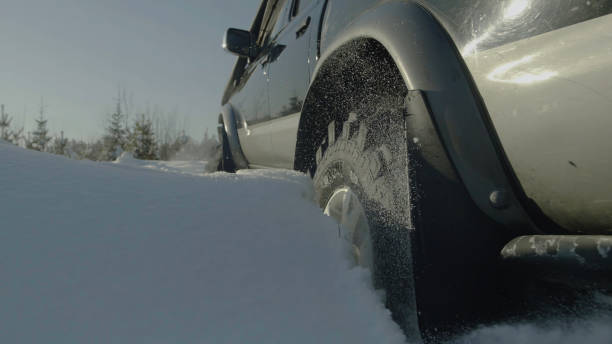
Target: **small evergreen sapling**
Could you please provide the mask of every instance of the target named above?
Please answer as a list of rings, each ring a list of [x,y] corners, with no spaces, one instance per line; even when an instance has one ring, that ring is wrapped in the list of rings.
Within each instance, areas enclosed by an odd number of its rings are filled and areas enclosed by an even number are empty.
[[[2,104],[0,107],[0,139],[6,141],[15,145],[19,144],[22,138],[23,134],[23,128],[16,130],[11,129],[11,125],[12,119],[10,115],[5,112],[5,106]]]
[[[127,147],[127,132],[123,125],[125,116],[122,111],[121,104],[118,100],[116,107],[116,111],[111,116],[108,127],[106,127],[106,134],[104,138],[104,143],[106,156],[106,160],[116,160]]]
[[[10,127],[12,119],[6,112],[5,114],[5,107],[3,103],[0,107],[1,107],[0,118],[0,139],[2,139],[6,141],[10,141],[11,132]]]
[[[39,114],[40,114],[39,118],[35,119],[37,126],[36,130],[32,133],[32,137],[30,145],[31,145],[31,149],[37,150],[43,152],[47,151],[47,146],[52,137],[48,137],[47,121],[44,117],[44,109],[42,105]]]
[[[134,124],[133,133],[134,157],[143,160],[158,160],[157,152],[158,148],[153,130],[152,121],[143,114]]]
[[[53,153],[57,154],[58,155],[68,155],[67,153],[68,139],[64,137],[64,133],[65,132],[61,131],[61,135],[59,137],[55,137],[53,147]]]

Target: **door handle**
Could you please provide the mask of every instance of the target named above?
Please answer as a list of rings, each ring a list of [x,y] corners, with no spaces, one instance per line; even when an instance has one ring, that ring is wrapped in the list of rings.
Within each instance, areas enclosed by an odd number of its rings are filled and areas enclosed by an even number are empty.
[[[311,22],[311,18],[309,15],[304,21],[296,33],[296,39],[302,36],[307,30]]]

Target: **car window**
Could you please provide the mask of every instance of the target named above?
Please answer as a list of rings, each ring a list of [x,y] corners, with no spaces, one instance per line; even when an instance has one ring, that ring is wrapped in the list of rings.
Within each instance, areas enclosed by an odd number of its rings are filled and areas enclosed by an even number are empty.
[[[260,30],[259,37],[257,43],[259,47],[266,47],[277,32],[273,31],[278,29],[280,31],[284,26],[283,21],[286,25],[286,19],[280,17],[281,12],[284,12],[287,3],[290,3],[290,0],[277,0],[279,1],[274,1],[268,4],[268,9],[266,10],[268,19],[264,27]]]
[[[301,11],[309,6],[313,3],[313,0],[293,0],[293,3],[291,7],[290,19],[291,19],[299,15]]]
[[[287,23],[288,22],[289,12],[291,8],[292,2],[291,0],[281,0],[279,5],[283,7],[274,26],[271,36],[275,37],[283,30]]]

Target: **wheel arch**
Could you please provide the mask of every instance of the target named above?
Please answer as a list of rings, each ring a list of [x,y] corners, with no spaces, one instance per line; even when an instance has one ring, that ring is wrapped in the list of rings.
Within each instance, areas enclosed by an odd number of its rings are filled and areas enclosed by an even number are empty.
[[[319,66],[304,102],[298,130],[294,168],[299,171],[308,172],[315,162],[315,150],[323,138],[327,135],[328,125],[332,120],[342,122],[346,119],[341,117],[356,103],[363,102],[363,97],[371,96],[368,91],[379,91],[383,87],[388,86],[391,92],[400,92],[405,86],[402,80],[397,73],[391,73],[395,67],[395,63],[383,45],[378,41],[370,37],[361,36],[348,40],[333,50]],[[385,77],[375,74],[382,71]],[[382,66],[372,66],[378,62]]]
[[[334,111],[339,106],[346,106],[361,96],[347,81],[360,80],[369,81],[368,85],[392,85],[396,80],[371,81],[372,75],[359,69],[359,64],[350,62],[372,61],[372,57],[382,57],[381,64],[392,63],[398,72],[403,86],[409,90],[420,90],[424,98],[424,113],[417,115],[430,117],[445,152],[476,205],[487,215],[498,222],[521,233],[540,231],[525,209],[526,198],[508,163],[479,94],[457,49],[448,34],[429,11],[415,2],[385,2],[365,11],[340,32],[324,34],[321,42],[322,52],[314,71],[310,89],[306,97],[298,130],[294,166],[296,170],[307,172],[314,167],[314,157],[317,146],[326,133],[327,124],[343,111]],[[419,140],[419,136],[412,136],[413,140]],[[349,63],[341,60],[348,57]]]

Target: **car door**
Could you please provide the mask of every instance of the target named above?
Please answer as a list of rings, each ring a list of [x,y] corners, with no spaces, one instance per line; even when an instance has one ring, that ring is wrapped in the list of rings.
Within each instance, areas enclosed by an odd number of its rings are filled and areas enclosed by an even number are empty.
[[[311,35],[319,19],[315,14],[321,2],[317,0],[287,0],[284,10],[281,15],[286,22],[280,29],[273,38],[269,60],[270,120],[266,125],[265,131],[270,138],[271,145],[269,165],[273,167],[286,168],[293,168],[296,140],[300,113],[308,88],[310,80],[309,52],[311,41]]]
[[[270,162],[271,136],[266,134],[265,123],[270,122],[269,85],[269,71],[271,55],[273,51],[271,43],[274,32],[280,30],[286,23],[279,14],[283,7],[284,2],[289,0],[281,0],[269,3],[270,21],[262,26],[258,35],[258,45],[259,55],[248,64],[242,77],[239,90],[232,100],[236,115],[238,134],[242,150],[251,167],[269,166]]]
[[[269,117],[268,76],[268,66],[264,62],[267,56],[263,53],[259,58],[253,61],[245,68],[245,72],[241,78],[242,89],[233,97],[232,102],[236,115],[237,125],[239,138],[243,152],[249,163],[257,164],[261,162],[261,155],[268,150],[270,145],[269,137],[258,135],[253,135],[247,131],[250,125],[254,125],[266,121]]]

